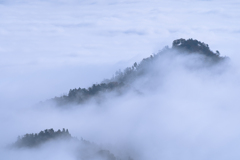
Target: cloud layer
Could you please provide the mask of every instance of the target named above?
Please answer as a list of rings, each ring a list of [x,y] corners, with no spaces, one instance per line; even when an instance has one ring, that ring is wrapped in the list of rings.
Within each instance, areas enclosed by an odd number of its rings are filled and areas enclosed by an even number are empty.
[[[122,1],[117,0],[113,1],[79,1],[75,0],[69,1],[48,1],[0,0],[0,70],[1,78],[0,83],[1,91],[0,106],[1,104],[0,122],[3,129],[0,134],[2,138],[1,147],[13,142],[18,135],[35,132],[48,128],[60,129],[64,127],[69,129],[73,136],[82,137],[96,142],[112,149],[114,153],[119,155],[128,153],[136,159],[166,159],[239,159],[239,136],[240,132],[238,128],[239,114],[239,56],[237,52],[239,44],[239,2],[235,0],[227,1],[172,1],[146,1],[142,0]],[[143,95],[137,95],[131,92],[121,98],[113,98],[100,105],[91,103],[80,109],[65,111],[57,110],[50,108],[35,108],[30,106],[43,100],[66,93],[69,89],[79,87],[87,87],[106,78],[110,78],[116,70],[125,68],[157,51],[177,38],[194,38],[209,44],[213,50],[217,50],[231,58],[231,64],[226,70],[219,73],[219,68],[207,69],[193,71],[185,68],[184,64],[194,59],[188,58],[171,59],[165,58],[157,68],[164,68],[159,77],[151,79],[143,78],[134,86],[142,91]],[[19,152],[11,159],[16,159],[19,154],[24,158],[29,157],[28,152]],[[1,154],[5,159],[9,158],[9,153],[1,148]],[[62,152],[64,157],[71,158],[69,154]],[[48,155],[47,150],[43,150],[41,155]],[[31,155],[40,155],[33,151]],[[160,87],[154,89],[155,84]],[[153,86],[149,88],[143,86]]]

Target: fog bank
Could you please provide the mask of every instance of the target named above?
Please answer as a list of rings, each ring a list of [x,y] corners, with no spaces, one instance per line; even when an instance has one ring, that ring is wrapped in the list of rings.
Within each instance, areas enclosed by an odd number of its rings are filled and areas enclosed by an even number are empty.
[[[239,136],[240,132],[238,128],[239,116],[239,98],[240,58],[238,53],[239,43],[239,2],[235,0],[228,1],[218,0],[203,1],[199,0],[190,1],[186,0],[177,1],[173,0],[167,1],[142,0],[122,1],[117,0],[111,1],[105,0],[101,1],[54,0],[48,1],[0,0],[0,72],[1,76],[0,83],[0,124],[3,128],[1,132],[0,155],[2,159],[54,159],[76,159],[67,145],[47,144],[40,149],[13,151],[6,150],[5,146],[16,141],[18,135],[23,135],[27,133],[37,133],[45,129],[52,128],[56,129],[68,128],[72,135],[92,141],[109,149],[115,154],[123,157],[129,155],[136,160],[157,159],[171,160],[180,159],[217,159],[221,160],[230,159],[239,159]],[[124,95],[117,97],[112,94],[106,95],[107,100],[100,104],[90,102],[81,107],[77,106],[68,110],[63,110],[50,107],[34,107],[38,102],[68,93],[69,89],[81,87],[88,87],[94,83],[99,83],[105,78],[111,78],[115,71],[127,67],[156,52],[178,38],[194,38],[209,44],[213,51],[219,50],[221,55],[230,57],[230,62],[212,67],[200,67],[202,62],[198,57],[174,56],[161,58],[156,66],[151,77],[140,77]]]

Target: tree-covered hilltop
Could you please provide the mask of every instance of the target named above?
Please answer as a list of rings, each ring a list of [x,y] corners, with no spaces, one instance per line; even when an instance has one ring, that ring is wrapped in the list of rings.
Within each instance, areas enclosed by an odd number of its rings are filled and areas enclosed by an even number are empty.
[[[65,145],[70,144],[74,144],[76,145],[72,145],[76,147],[73,151],[77,151],[73,153],[77,160],[90,160],[94,159],[111,160],[121,160],[118,158],[108,150],[104,149],[103,149],[94,143],[88,141],[81,138],[81,140],[80,140],[76,138],[72,137],[68,130],[63,128],[62,130],[55,131],[52,129],[45,129],[45,130],[38,133],[25,134],[25,135],[21,137],[19,136],[16,142],[14,143],[12,147],[16,149],[23,148],[29,149],[38,147],[51,141],[52,142],[63,141],[64,139]]]
[[[115,91],[118,93],[122,93],[122,89],[131,87],[132,82],[133,82],[143,75],[145,75],[150,71],[156,69],[154,65],[157,61],[161,55],[166,55],[172,53],[192,55],[195,54],[202,55],[206,64],[211,64],[213,65],[222,61],[226,59],[225,57],[221,57],[219,51],[214,52],[210,50],[209,45],[197,40],[189,39],[188,40],[182,39],[178,39],[173,41],[171,49],[167,46],[157,53],[147,58],[145,58],[138,64],[135,62],[131,67],[127,67],[124,71],[120,71],[120,70],[116,72],[113,78],[109,79],[105,79],[102,83],[98,84],[94,84],[88,88],[80,88],[70,89],[69,94],[58,97],[52,99],[48,101],[54,101],[58,106],[69,104],[79,104],[83,103],[93,97],[98,97],[101,93],[105,93]]]
[[[203,42],[197,41],[199,40],[187,39],[189,40],[181,39],[176,39],[178,40],[174,40],[172,44],[172,49],[174,49],[182,52],[193,53],[197,53],[202,54],[215,60],[219,60],[223,58],[221,57],[220,56],[220,52],[218,51],[214,52],[210,50],[209,46]]]
[[[14,146],[17,147],[21,148],[22,147],[35,147],[41,145],[41,144],[51,140],[54,140],[59,138],[62,139],[70,139],[72,138],[67,128],[65,131],[64,127],[61,132],[61,130],[55,131],[52,129],[47,129],[38,133],[25,134],[25,135],[21,137],[19,136],[17,141],[15,142]]]

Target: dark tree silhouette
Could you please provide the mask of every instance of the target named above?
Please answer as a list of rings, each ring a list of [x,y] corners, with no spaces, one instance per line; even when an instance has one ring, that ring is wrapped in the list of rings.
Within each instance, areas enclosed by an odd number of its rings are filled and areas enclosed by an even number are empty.
[[[23,147],[34,147],[39,145],[50,140],[51,140],[59,138],[64,139],[70,139],[71,137],[70,133],[65,131],[61,132],[59,129],[56,133],[53,129],[45,129],[44,131],[40,131],[37,135],[37,133],[33,134],[26,134],[22,137],[18,137],[18,139],[14,145],[15,146],[20,148]]]

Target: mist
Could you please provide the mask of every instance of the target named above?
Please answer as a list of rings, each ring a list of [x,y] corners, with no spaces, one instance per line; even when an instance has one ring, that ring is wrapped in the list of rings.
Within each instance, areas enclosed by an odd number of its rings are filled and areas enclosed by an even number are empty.
[[[35,0],[30,2],[22,0],[12,0],[8,1],[0,0],[0,70],[1,76],[0,89],[0,122],[1,128],[0,159],[59,159],[76,160],[75,143],[50,142],[34,149],[9,150],[7,146],[15,142],[19,136],[29,133],[38,133],[42,130],[51,128],[56,129],[68,128],[72,136],[85,139],[95,143],[103,148],[110,150],[113,154],[123,159],[129,156],[135,160],[158,159],[169,160],[182,159],[217,159],[221,160],[230,159],[239,159],[239,140],[240,130],[238,126],[239,120],[239,93],[240,71],[238,50],[239,42],[239,3],[235,0],[227,1],[150,1],[139,0],[127,1],[63,1],[45,1]],[[95,83],[99,83],[106,78],[111,78],[118,69],[123,69],[130,66],[135,62],[139,63],[144,58],[148,57],[172,42],[175,38],[195,38],[208,44],[212,50],[219,50],[222,56],[229,56],[228,61],[209,67],[200,55],[187,56],[180,53],[176,53],[161,56],[152,68],[148,68],[148,74],[136,80],[128,90],[118,97],[114,92],[104,94],[105,100],[98,104],[93,100],[81,105],[60,109],[55,106],[49,106],[35,107],[39,102],[68,93],[69,89],[81,87],[88,87]]]
[[[16,107],[11,110],[7,109],[2,117],[6,121],[1,125],[8,130],[2,131],[2,137],[4,137],[4,145],[14,141],[17,135],[22,135],[28,132],[32,132],[37,133],[44,128],[68,128],[72,135],[92,141],[103,147],[108,148],[114,153],[119,156],[125,157],[130,156],[136,159],[152,159],[156,158],[163,159],[227,159],[237,159],[239,154],[238,151],[239,146],[238,137],[240,131],[238,128],[238,116],[240,111],[238,106],[239,80],[238,82],[239,74],[236,67],[229,60],[212,66],[206,65],[207,62],[199,55],[187,55],[180,53],[174,53],[166,55],[161,55],[158,60],[154,63],[154,67],[148,68],[148,74],[138,79],[133,85],[133,87],[120,96],[116,96],[111,92],[105,95],[107,98],[100,104],[93,101],[63,110],[56,107]],[[40,151],[30,150],[14,153],[23,157],[30,156],[45,155],[52,151],[51,147],[44,147]],[[63,146],[60,153],[68,156],[74,159],[67,149]],[[51,155],[47,159],[54,159],[54,154]],[[54,148],[53,153],[57,153]],[[8,151],[5,155],[10,155]]]

